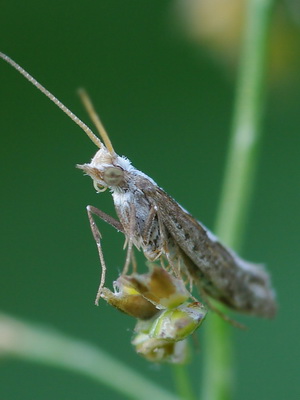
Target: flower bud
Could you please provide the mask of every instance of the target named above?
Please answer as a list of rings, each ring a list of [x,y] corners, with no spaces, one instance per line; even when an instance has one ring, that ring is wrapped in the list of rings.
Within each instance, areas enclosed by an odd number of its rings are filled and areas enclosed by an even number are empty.
[[[198,302],[180,305],[179,307],[169,310],[164,311],[155,319],[149,332],[149,336],[153,338],[177,342],[182,340],[193,333],[200,325],[204,319],[207,312],[204,306]]]

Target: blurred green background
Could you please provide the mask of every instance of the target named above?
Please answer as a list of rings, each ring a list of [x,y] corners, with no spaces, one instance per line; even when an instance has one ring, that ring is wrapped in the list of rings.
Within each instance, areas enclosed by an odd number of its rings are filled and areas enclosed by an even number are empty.
[[[136,167],[149,175],[196,217],[209,227],[213,228],[222,179],[233,107],[236,72],[234,57],[237,47],[220,52],[207,41],[190,40],[180,16],[179,2],[155,0],[147,1],[129,0],[17,1],[1,2],[0,25],[0,50],[11,56],[91,126],[75,90],[82,85],[88,90],[119,154],[126,155]],[[90,179],[74,168],[75,164],[89,161],[96,149],[84,134],[60,111],[10,67],[1,61],[0,69],[1,189],[1,267],[0,300],[1,310],[13,316],[40,323],[99,346],[162,386],[173,389],[172,375],[167,365],[151,365],[135,354],[130,344],[134,321],[101,302],[99,309],[93,305],[98,283],[99,265],[96,247],[91,234],[85,209],[88,203],[114,215],[110,193],[96,194]],[[298,76],[300,35],[294,10],[282,7],[276,12],[281,22],[274,28],[273,45],[277,52],[270,69],[264,124],[264,134],[255,188],[242,256],[268,265],[278,294],[279,310],[277,318],[272,321],[237,316],[250,330],[244,331],[234,330],[237,373],[236,399],[300,399],[299,374],[300,357],[298,305],[300,273],[299,233],[300,175],[300,81]],[[93,399],[100,398],[121,399],[121,395],[84,377],[52,368],[8,359],[0,359],[0,399]],[[99,223],[108,269],[107,284],[117,278],[124,262],[123,237],[104,223]],[[196,387],[201,373],[201,333],[190,368]]]

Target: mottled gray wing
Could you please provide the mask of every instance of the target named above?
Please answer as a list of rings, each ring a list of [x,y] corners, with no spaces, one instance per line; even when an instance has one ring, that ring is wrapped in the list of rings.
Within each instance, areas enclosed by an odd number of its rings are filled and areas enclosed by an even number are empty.
[[[186,211],[174,200],[160,188],[157,188],[156,192],[153,198],[157,206],[160,217],[168,230],[176,242],[183,251],[193,262],[207,282],[210,282],[212,289],[206,288],[207,293],[218,293],[218,299],[233,308],[241,312],[246,312],[260,316],[273,317],[276,311],[276,306],[274,293],[270,286],[269,277],[267,273],[258,265],[245,261],[239,257],[231,250],[222,245],[216,237]]]

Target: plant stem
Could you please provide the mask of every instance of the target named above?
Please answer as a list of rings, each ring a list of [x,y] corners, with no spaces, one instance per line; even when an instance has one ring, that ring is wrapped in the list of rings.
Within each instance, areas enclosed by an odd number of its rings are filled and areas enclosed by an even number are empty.
[[[192,385],[190,380],[190,376],[185,365],[174,365],[172,366],[173,370],[174,380],[177,391],[177,393],[180,399],[189,400],[196,400],[196,398],[194,394],[192,389]]]
[[[179,398],[153,383],[126,365],[94,346],[61,334],[53,330],[31,324],[0,314],[0,356],[6,355],[24,359],[26,360],[71,370],[82,374],[99,382],[108,386],[114,390],[131,399],[142,400],[156,399],[163,400],[177,400]]]
[[[242,45],[242,50],[231,136],[223,187],[216,224],[216,233],[226,244],[238,250],[241,244],[253,188],[258,155],[258,149],[261,138],[261,121],[264,99],[264,84],[268,37],[274,0],[249,0],[246,16],[244,39]],[[207,320],[204,345],[205,353],[203,383],[201,400],[228,400],[233,398],[234,381],[233,362],[233,346],[231,336],[231,326],[214,314]]]

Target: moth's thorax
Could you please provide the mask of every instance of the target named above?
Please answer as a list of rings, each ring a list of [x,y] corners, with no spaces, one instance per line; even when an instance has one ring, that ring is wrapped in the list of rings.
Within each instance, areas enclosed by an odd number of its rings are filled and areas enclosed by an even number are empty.
[[[145,255],[148,260],[153,261],[157,259],[161,254],[163,245],[163,238],[161,234],[158,218],[156,214],[157,208],[155,204],[154,197],[157,186],[153,180],[137,169],[133,168],[130,173],[130,177],[127,190],[122,190],[122,188],[112,189],[112,194],[116,211],[125,232],[128,237],[133,237],[133,242],[137,248],[142,248]]]

